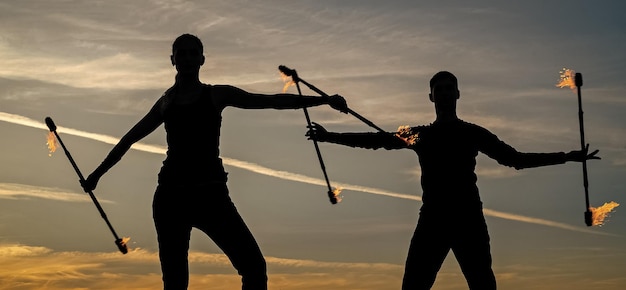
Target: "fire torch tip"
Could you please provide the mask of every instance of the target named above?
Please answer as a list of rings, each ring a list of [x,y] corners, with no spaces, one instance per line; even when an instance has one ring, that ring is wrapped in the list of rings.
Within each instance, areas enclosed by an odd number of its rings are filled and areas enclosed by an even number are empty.
[[[296,74],[295,70],[291,69],[284,65],[279,65],[278,68],[281,72],[287,76],[291,77],[295,75],[297,75]]]
[[[577,87],[581,87],[583,85],[582,74],[580,73],[575,73],[575,84]]]
[[[45,122],[50,131],[56,131],[56,127],[57,128],[55,124],[51,118],[52,117],[46,117],[45,120]]]
[[[591,226],[593,225],[592,211],[588,210],[584,212],[584,214],[585,224],[590,227]]]
[[[121,252],[124,254],[127,254],[128,252],[128,246],[126,242],[122,239],[120,238],[115,240],[115,243],[120,251]]]
[[[328,191],[328,196],[331,203],[332,204],[336,204],[338,203],[338,199],[336,194],[332,191]]]

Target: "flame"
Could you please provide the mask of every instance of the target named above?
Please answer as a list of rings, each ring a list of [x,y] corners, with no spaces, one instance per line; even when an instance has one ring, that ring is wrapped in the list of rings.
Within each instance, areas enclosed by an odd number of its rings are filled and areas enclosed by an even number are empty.
[[[591,207],[589,209],[592,213],[592,225],[595,226],[602,226],[604,223],[605,218],[608,217],[609,213],[615,208],[620,205],[619,204],[613,201],[611,201],[597,208]]]
[[[295,83],[291,77],[286,75],[282,72],[279,72],[282,80],[283,80],[284,84],[284,86],[282,92],[285,93],[288,89],[291,86],[295,85]]]
[[[53,154],[55,152],[57,147],[57,142],[54,133],[51,131],[50,131],[47,136],[47,141],[46,143],[49,150],[49,156],[52,156],[52,152]]]
[[[340,187],[337,187],[333,188],[333,189],[332,193],[337,201],[337,202],[341,202],[342,200],[342,196],[341,198],[340,194],[342,190],[342,188]]]
[[[129,237],[123,237],[119,240],[116,240],[116,244],[117,243],[119,242],[118,246],[123,253],[126,254],[128,251],[129,250],[128,243],[129,242],[131,238]]]
[[[395,135],[396,136],[403,140],[409,146],[410,146],[414,145],[417,141],[419,137],[419,136],[418,132],[413,132],[411,127],[407,125],[403,125],[405,126],[399,126]]]
[[[555,85],[560,88],[568,87],[573,90],[576,89],[575,80],[575,71],[570,69],[564,68],[558,73],[560,73],[560,77],[559,82]]]

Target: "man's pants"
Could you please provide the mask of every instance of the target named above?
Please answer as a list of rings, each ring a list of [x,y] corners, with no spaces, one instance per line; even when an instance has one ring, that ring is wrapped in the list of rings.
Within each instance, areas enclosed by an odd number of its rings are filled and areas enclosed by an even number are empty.
[[[402,290],[424,290],[431,289],[437,274],[448,252],[452,249],[471,290],[496,290],[496,284],[495,277],[491,267],[492,261],[490,250],[489,237],[484,217],[481,212],[464,215],[459,215],[459,219],[452,219],[444,216],[451,213],[445,211],[435,214],[429,211],[429,214],[421,214],[413,237],[411,241],[405,268]]]

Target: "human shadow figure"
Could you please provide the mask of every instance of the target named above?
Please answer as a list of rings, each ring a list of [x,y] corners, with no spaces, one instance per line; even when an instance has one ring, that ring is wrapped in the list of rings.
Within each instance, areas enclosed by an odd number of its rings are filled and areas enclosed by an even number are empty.
[[[468,283],[469,289],[482,290],[496,289],[496,281],[492,268],[492,259],[490,251],[490,241],[477,186],[477,177],[475,173],[476,157],[480,151],[503,165],[520,169],[560,164],[570,161],[581,162],[588,159],[601,159],[596,156],[598,149],[588,154],[588,147],[584,150],[575,150],[568,153],[520,153],[483,127],[463,121],[457,117],[456,110],[457,101],[460,97],[457,79],[451,72],[442,71],[435,74],[430,81],[430,101],[435,104],[436,120],[428,125],[407,128],[393,133],[341,133],[329,132],[318,124],[312,125],[306,135],[311,139],[354,147],[373,149],[383,148],[389,150],[409,148],[417,153],[421,168],[422,204],[417,225],[411,241],[406,262],[402,286],[402,290],[430,289],[434,283],[436,275],[449,251],[452,250]]]
[[[328,97],[306,96],[291,94],[278,94],[270,95],[250,93],[231,85],[211,85],[202,83],[199,78],[199,71],[205,60],[202,41],[192,34],[183,34],[173,42],[171,60],[177,71],[174,85],[163,94],[144,117],[125,134],[96,169],[88,177],[82,185],[85,190],[93,190],[102,176],[121,159],[133,144],[147,136],[163,123],[167,136],[168,152],[158,175],[158,183],[153,201],[153,214],[158,240],[163,283],[166,290],[187,289],[189,280],[188,257],[190,234],[193,227],[207,234],[226,254],[242,278],[242,290],[260,290],[267,289],[266,263],[257,243],[229,197],[227,178],[219,153],[219,141],[222,117],[221,113],[227,107],[235,107],[243,109],[295,109],[328,104],[335,109],[346,112],[348,108],[344,98],[338,95]]]

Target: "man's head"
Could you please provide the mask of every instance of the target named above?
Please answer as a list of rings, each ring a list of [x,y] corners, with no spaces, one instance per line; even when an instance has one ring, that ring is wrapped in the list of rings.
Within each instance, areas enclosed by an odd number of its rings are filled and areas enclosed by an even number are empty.
[[[431,102],[435,103],[435,110],[437,114],[437,118],[448,118],[444,116],[452,116],[456,119],[456,102],[462,94],[459,91],[457,79],[453,74],[447,71],[440,71],[433,76],[430,80],[430,93],[428,96]]]
[[[460,93],[458,89],[458,82],[456,77],[451,73],[447,71],[440,71],[433,76],[430,81],[430,92],[429,96],[430,100],[436,104],[436,106],[443,108],[456,109],[456,100],[460,98]]]
[[[458,88],[458,82],[456,76],[448,71],[440,71],[434,75],[433,76],[430,81],[430,87],[431,91],[438,82],[443,81],[448,81],[454,83]]]
[[[204,64],[205,59],[203,53],[203,45],[201,41],[197,36],[190,34],[183,34],[176,38],[172,45],[171,63],[176,67],[179,72],[196,71]]]

